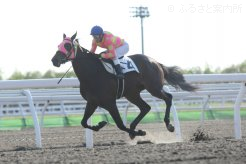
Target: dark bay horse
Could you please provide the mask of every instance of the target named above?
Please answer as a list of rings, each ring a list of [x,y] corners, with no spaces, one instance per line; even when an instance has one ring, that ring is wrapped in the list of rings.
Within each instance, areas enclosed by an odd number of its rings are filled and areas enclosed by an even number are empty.
[[[118,85],[116,76],[111,74],[106,71],[97,55],[92,53],[80,46],[76,39],[77,32],[71,37],[67,37],[64,33],[63,40],[58,47],[58,50],[52,60],[54,66],[58,67],[62,64],[71,60],[74,71],[80,82],[80,92],[82,96],[87,102],[83,118],[81,124],[84,128],[88,128],[97,131],[108,123],[104,121],[100,122],[95,126],[91,126],[87,124],[87,121],[92,115],[98,107],[102,107],[109,112],[119,129],[128,132],[132,139],[136,136],[144,136],[147,132],[140,130],[136,131],[135,129],[138,124],[150,110],[151,108],[140,96],[140,92],[145,89],[152,95],[165,101],[166,107],[164,121],[168,131],[173,132],[174,128],[170,121],[170,108],[172,104],[172,95],[163,90],[163,86],[165,82],[177,88],[188,91],[193,91],[197,88],[186,82],[178,67],[167,67],[144,55],[138,54],[129,56],[135,63],[140,72],[130,72],[125,75],[125,89],[123,95],[127,100],[134,104],[140,109],[140,113],[130,125],[130,129],[124,125],[119,113],[116,103],[117,84]]]

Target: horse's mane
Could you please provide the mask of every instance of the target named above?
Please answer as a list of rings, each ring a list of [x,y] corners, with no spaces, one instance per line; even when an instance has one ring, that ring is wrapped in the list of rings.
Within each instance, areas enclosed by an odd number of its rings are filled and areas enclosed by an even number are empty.
[[[79,46],[78,50],[79,50],[82,52],[77,54],[78,56],[78,57],[82,55],[84,56],[91,57],[91,56],[95,57],[95,54],[91,52],[85,48],[79,45],[77,46]]]
[[[78,59],[73,61],[77,61],[80,62],[82,60],[93,61],[94,65],[95,63],[94,67],[98,66],[99,67],[101,68],[104,67],[101,61],[102,60],[105,62],[110,63],[114,66],[113,63],[113,61],[109,59],[106,59],[102,58],[100,59],[98,58],[99,54],[96,54],[91,52],[85,48],[79,45],[77,46],[79,46],[76,57]]]
[[[83,55],[83,57],[87,57],[92,59],[95,60],[99,60],[97,61],[103,60],[105,62],[113,64],[112,60],[103,58],[100,59],[98,58],[99,54],[93,53],[88,50],[85,48],[79,45],[81,51],[82,52],[77,54],[78,56],[76,57],[79,57]]]

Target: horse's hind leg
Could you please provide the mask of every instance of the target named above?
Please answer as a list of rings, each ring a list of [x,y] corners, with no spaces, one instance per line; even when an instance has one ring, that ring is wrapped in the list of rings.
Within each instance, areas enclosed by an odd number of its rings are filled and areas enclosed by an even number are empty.
[[[99,130],[107,124],[107,122],[105,121],[101,121],[98,125],[94,126],[91,126],[87,124],[87,122],[88,120],[95,111],[97,107],[97,105],[93,104],[88,102],[86,106],[83,119],[82,118],[81,124],[84,128],[88,128],[92,130],[97,131]]]
[[[165,101],[166,105],[166,109],[165,114],[164,121],[168,130],[171,132],[175,131],[174,130],[174,128],[172,124],[170,124],[170,111],[172,103],[172,96],[171,94],[166,92],[162,87],[161,89],[157,89],[153,90],[152,88],[152,90],[148,90],[152,95]]]
[[[131,94],[131,95],[126,97],[130,102],[134,104],[140,109],[140,113],[139,114],[130,125],[130,129],[135,130],[135,129],[138,124],[150,110],[152,108],[140,97],[140,93],[136,93],[138,94]]]

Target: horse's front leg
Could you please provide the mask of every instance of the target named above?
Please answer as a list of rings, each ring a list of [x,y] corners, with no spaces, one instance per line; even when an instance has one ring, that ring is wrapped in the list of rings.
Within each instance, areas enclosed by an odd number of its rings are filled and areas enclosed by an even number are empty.
[[[109,104],[107,108],[106,108],[109,112],[111,116],[115,122],[116,124],[119,129],[125,131],[129,133],[129,135],[131,138],[132,139],[136,136],[142,136],[146,135],[146,133],[140,130],[139,131],[135,131],[134,129],[125,128],[127,127],[124,125],[119,113],[118,109],[116,105],[116,103],[112,103],[114,104]]]
[[[88,102],[85,109],[84,116],[81,122],[81,124],[84,128],[88,128],[95,131],[98,131],[108,123],[106,121],[102,121],[97,124],[99,125],[94,126],[88,125],[87,122],[89,118],[90,118],[97,108],[98,106],[92,103],[90,103]]]

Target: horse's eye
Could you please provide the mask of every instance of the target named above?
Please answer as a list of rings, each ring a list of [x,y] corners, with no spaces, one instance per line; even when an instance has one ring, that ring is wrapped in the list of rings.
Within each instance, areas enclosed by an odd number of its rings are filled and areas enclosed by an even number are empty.
[[[67,44],[64,44],[65,49],[69,52],[70,50],[71,52],[72,46],[70,43],[65,43]]]

